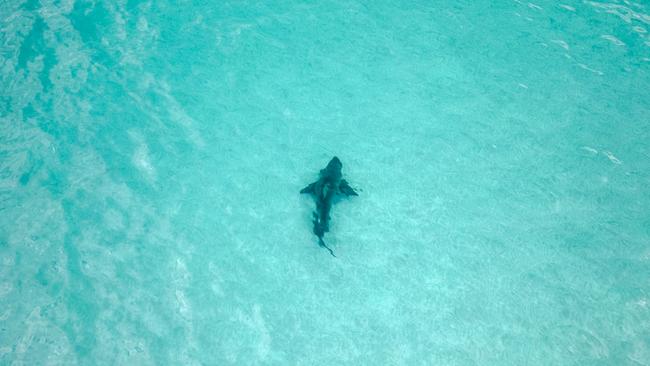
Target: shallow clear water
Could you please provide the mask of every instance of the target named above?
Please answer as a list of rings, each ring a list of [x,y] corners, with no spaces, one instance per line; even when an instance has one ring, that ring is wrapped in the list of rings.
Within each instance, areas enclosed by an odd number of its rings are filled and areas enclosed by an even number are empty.
[[[0,365],[56,365],[203,365],[650,365],[650,33],[650,9],[642,2],[411,1],[231,2],[22,1],[3,0],[0,11]],[[319,248],[310,223],[314,202],[298,193],[334,155],[340,156],[347,181],[361,190],[359,197],[341,200],[333,207],[331,231],[324,237],[338,258]]]

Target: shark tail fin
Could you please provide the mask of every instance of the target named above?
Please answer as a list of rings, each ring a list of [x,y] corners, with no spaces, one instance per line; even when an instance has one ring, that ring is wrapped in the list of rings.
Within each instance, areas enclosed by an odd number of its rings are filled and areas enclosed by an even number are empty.
[[[332,249],[327,246],[323,240],[322,237],[319,237],[319,245],[327,249],[333,257],[337,257],[336,256],[333,252]]]

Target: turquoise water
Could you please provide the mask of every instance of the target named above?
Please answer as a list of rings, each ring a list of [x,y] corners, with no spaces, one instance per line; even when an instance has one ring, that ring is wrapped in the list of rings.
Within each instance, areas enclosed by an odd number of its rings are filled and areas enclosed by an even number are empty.
[[[2,0],[0,12],[0,365],[650,365],[650,10],[644,2],[408,1],[239,1],[223,2]],[[331,230],[325,238],[338,258],[319,248],[310,223],[314,202],[298,193],[335,154],[342,159],[344,175],[361,196],[339,201],[333,208]]]

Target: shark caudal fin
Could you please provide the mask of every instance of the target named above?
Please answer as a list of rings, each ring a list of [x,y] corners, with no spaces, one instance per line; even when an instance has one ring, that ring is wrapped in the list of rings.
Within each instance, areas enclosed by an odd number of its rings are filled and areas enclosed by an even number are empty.
[[[333,257],[337,257],[336,256],[333,252],[325,243],[322,238],[323,237],[319,237],[319,244],[322,248],[323,247],[328,250]]]

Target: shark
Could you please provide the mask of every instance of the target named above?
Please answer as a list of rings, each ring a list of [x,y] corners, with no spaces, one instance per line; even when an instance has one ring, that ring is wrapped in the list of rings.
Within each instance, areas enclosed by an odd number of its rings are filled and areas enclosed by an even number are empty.
[[[329,231],[330,213],[335,198],[342,195],[347,196],[358,196],[358,194],[342,176],[342,164],[339,158],[334,156],[330,161],[325,168],[320,170],[319,176],[318,180],[308,185],[299,192],[302,194],[309,194],[313,196],[316,204],[316,209],[313,213],[313,232],[318,238],[320,246],[328,250],[332,256],[336,257],[332,249],[327,246],[323,239],[324,234]]]

